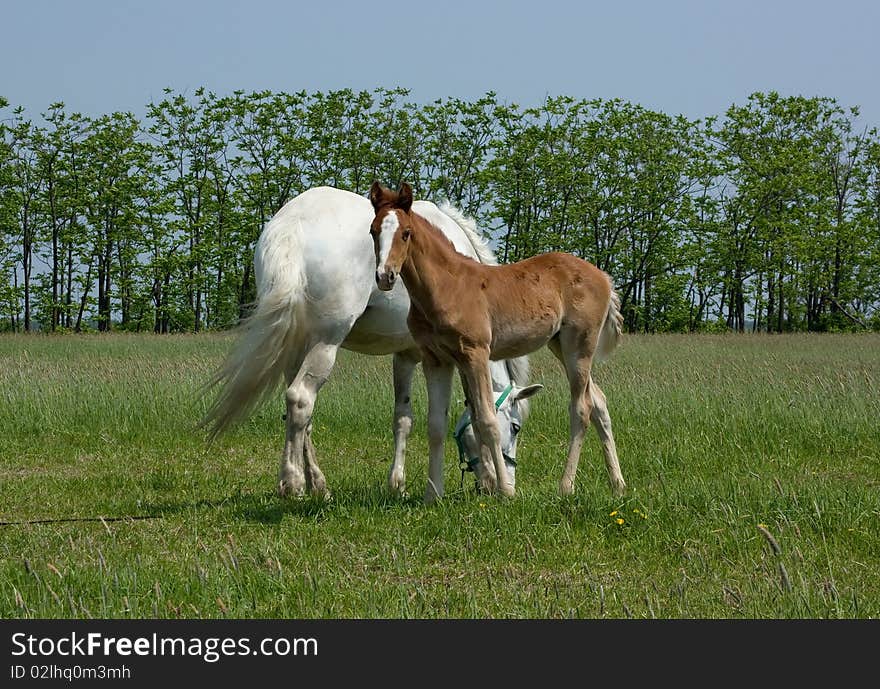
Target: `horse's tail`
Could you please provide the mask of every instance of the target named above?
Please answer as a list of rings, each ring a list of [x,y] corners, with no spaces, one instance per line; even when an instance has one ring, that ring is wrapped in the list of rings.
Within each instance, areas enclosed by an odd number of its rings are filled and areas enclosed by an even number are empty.
[[[207,429],[212,440],[235,423],[250,414],[256,406],[273,392],[287,365],[294,357],[297,345],[296,314],[306,294],[306,280],[302,246],[302,230],[299,223],[276,215],[265,227],[255,247],[254,266],[257,289],[257,301],[251,313],[241,325],[239,339],[224,363],[207,384],[206,389],[220,388],[218,395],[199,424]]]
[[[621,305],[620,298],[613,285],[611,277],[606,274],[610,288],[610,296],[605,318],[600,335],[597,352],[598,359],[603,359],[610,355],[617,346],[622,335],[623,329],[623,317],[620,310]]]

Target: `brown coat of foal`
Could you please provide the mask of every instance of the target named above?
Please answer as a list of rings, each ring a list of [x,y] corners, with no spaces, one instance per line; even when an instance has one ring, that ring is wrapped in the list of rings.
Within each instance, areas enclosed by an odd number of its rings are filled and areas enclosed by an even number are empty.
[[[592,419],[601,439],[612,492],[619,496],[625,491],[604,394],[591,379],[591,367],[595,356],[608,354],[616,345],[622,325],[618,299],[608,275],[590,263],[567,253],[546,253],[510,265],[486,266],[458,253],[440,231],[411,210],[413,190],[405,183],[397,193],[374,182],[369,195],[376,213],[371,229],[377,260],[376,284],[383,290],[391,290],[399,274],[411,298],[407,325],[420,348],[428,389],[428,422],[430,457],[429,479],[425,497],[427,503],[443,495],[443,449],[454,366],[458,368],[470,403],[489,476],[485,488],[513,496],[502,454],[494,407],[488,360],[522,356],[547,345],[563,366],[570,385],[570,445],[559,492],[572,494],[585,431]],[[523,397],[534,393],[542,386],[531,386],[523,391]]]

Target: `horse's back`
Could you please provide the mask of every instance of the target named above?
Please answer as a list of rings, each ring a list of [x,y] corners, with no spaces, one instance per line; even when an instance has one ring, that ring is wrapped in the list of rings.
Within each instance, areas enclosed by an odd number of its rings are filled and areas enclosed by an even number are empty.
[[[332,338],[344,337],[366,307],[373,285],[374,261],[369,229],[372,211],[368,200],[356,194],[331,187],[322,186],[308,189],[286,203],[267,223],[260,237],[255,254],[255,269],[262,294],[276,280],[281,279],[280,272],[298,266],[304,275],[299,309],[304,327]],[[288,256],[284,261],[273,260],[278,255]]]
[[[423,200],[413,201],[412,211],[424,218],[437,228],[451,241],[457,252],[471,258],[477,259],[477,255],[471,241],[462,227],[434,203]]]

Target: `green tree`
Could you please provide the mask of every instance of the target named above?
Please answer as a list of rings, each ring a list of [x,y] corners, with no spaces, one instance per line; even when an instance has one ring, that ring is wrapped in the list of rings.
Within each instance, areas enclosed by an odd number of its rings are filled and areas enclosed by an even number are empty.
[[[362,175],[352,176],[350,188],[357,193],[364,193],[374,179],[383,180],[385,184],[396,188],[404,181],[411,181],[418,194],[424,196],[427,191],[421,187],[425,136],[419,121],[417,105],[405,100],[409,92],[405,89],[377,89],[378,103],[372,107],[364,124],[370,136],[364,141],[358,141],[368,164]]]
[[[861,137],[853,137],[849,117],[831,98],[783,97],[773,92],[753,94],[745,106],[732,106],[715,134],[719,145],[719,157],[728,185],[722,193],[724,220],[715,249],[725,262],[721,310],[727,309],[727,324],[742,331],[746,321],[745,304],[752,298],[754,320],[771,331],[825,327],[824,315],[829,308],[839,309],[852,237],[851,208],[853,200],[852,181],[862,144]]]
[[[305,188],[306,165],[311,151],[306,114],[307,93],[277,94],[266,91],[247,94],[240,92],[220,104],[228,110],[231,144],[231,151],[223,161],[224,174],[233,184],[231,204],[228,209],[229,232],[219,239],[217,273],[218,293],[225,283],[228,301],[224,322],[228,323],[245,316],[245,308],[255,297],[252,256],[256,241],[265,224],[291,197]]]
[[[86,274],[81,281],[81,298],[75,329],[82,330],[85,310],[90,301],[94,274],[97,287],[96,315],[98,331],[111,330],[114,306],[120,311],[120,327],[129,328],[136,287],[137,264],[143,245],[144,209],[140,201],[144,187],[148,184],[144,174],[149,168],[149,149],[139,138],[139,124],[131,113],[114,113],[93,120],[83,146],[87,164],[83,170],[84,184],[87,190],[85,199],[88,228],[88,261]]]
[[[48,113],[44,115],[47,125],[33,140],[40,177],[43,181],[41,196],[44,222],[41,254],[50,271],[43,276],[46,287],[42,294],[40,316],[43,326],[53,332],[60,326],[70,327],[72,318],[73,282],[78,266],[74,260],[77,248],[83,241],[82,217],[84,212],[83,186],[81,178],[82,158],[81,146],[89,125],[88,120],[77,114],[67,115],[62,102],[50,106]]]
[[[664,309],[675,290],[663,283],[659,292],[653,288],[658,279],[681,285],[687,280],[672,274],[685,275],[689,267],[682,258],[689,230],[696,220],[696,206],[691,197],[704,187],[710,174],[704,137],[697,123],[660,114],[620,101],[575,101],[569,98],[548,99],[542,108],[521,112],[515,108],[501,109],[501,133],[489,166],[493,201],[505,233],[502,239],[504,260],[517,260],[542,251],[565,250],[592,261],[616,277],[629,327],[653,329],[657,314]],[[682,293],[675,298],[676,308],[686,313]]]
[[[7,204],[15,220],[14,228],[8,243],[16,248],[12,256],[13,260],[11,295],[14,301],[12,323],[13,331],[21,327],[26,333],[32,330],[32,279],[40,209],[39,203],[42,184],[34,143],[42,134],[32,121],[25,118],[23,108],[14,109],[11,125],[7,127],[9,151],[7,169],[11,182]],[[19,264],[21,268],[21,283],[19,283]],[[18,318],[23,309],[23,315],[20,324]]]
[[[0,307],[3,311],[4,317],[0,329],[17,330],[18,298],[15,279],[16,269],[16,261],[15,256],[17,228],[17,195],[16,178],[13,165],[14,154],[9,127],[0,118]],[[0,112],[10,105],[5,98],[0,97]]]
[[[172,234],[184,237],[187,251],[184,274],[180,275],[182,296],[185,301],[185,309],[177,310],[177,318],[182,319],[180,325],[197,333],[205,327],[206,292],[212,284],[207,272],[211,244],[205,240],[211,221],[211,207],[214,182],[212,178],[219,160],[225,153],[228,135],[224,118],[215,116],[219,107],[216,96],[200,88],[194,94],[194,102],[190,103],[183,94],[172,95],[171,90],[166,89],[166,98],[159,103],[148,106],[148,115],[151,121],[148,131],[154,138],[154,149],[161,165],[164,193],[174,200],[173,211],[168,221]]]
[[[416,110],[416,130],[423,139],[421,185],[424,195],[430,198],[447,200],[470,216],[481,217],[489,200],[487,192],[488,181],[484,171],[491,153],[492,143],[497,137],[498,120],[496,114],[499,107],[495,93],[490,92],[473,103],[455,98],[441,99]]]

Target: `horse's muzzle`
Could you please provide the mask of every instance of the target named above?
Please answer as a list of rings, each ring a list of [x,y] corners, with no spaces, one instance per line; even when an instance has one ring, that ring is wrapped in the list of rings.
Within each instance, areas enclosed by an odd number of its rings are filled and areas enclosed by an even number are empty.
[[[397,279],[397,275],[394,271],[386,270],[385,271],[377,270],[376,275],[376,282],[379,289],[383,291],[388,291],[392,289]]]

